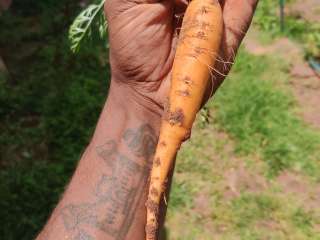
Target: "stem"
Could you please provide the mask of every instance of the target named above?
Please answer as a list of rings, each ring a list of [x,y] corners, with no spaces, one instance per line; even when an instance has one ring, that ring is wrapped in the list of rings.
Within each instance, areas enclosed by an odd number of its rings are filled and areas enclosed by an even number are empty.
[[[285,0],[280,0],[280,26],[281,32],[284,32],[285,27],[285,23],[284,18],[285,20],[284,10]]]

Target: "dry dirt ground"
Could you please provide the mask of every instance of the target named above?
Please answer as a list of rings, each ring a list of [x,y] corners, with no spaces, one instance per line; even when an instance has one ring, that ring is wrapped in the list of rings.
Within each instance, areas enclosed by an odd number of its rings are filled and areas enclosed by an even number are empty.
[[[286,13],[290,15],[299,17],[311,22],[320,22],[320,4],[319,0],[299,0],[294,3],[290,5],[286,8]]]
[[[197,128],[190,142],[186,143],[178,159],[178,164],[175,175],[176,185],[183,186],[190,185],[188,190],[181,192],[181,199],[191,197],[193,202],[192,204],[188,202],[183,206],[169,208],[166,225],[170,236],[163,239],[178,240],[198,239],[203,240],[238,240],[242,239],[295,240],[320,239],[313,236],[320,236],[320,221],[316,221],[309,225],[309,216],[316,215],[320,220],[320,184],[310,181],[308,177],[292,171],[283,171],[277,178],[269,179],[264,175],[266,168],[265,163],[255,156],[240,157],[234,151],[234,144],[227,134],[210,126],[205,129]],[[277,39],[270,44],[262,44],[257,30],[251,29],[244,41],[245,49],[250,53],[256,55],[275,55],[289,62],[289,84],[300,109],[301,118],[318,131],[320,127],[320,79],[304,60],[302,48],[296,43],[286,38]],[[320,21],[320,10],[313,6],[320,6],[319,0],[299,1],[286,10],[303,17],[310,21]],[[268,205],[269,200],[279,203],[278,209],[273,212],[272,205],[265,213],[263,204]],[[233,208],[234,204],[244,208],[237,211]],[[259,214],[266,215],[260,219],[254,216]],[[246,225],[246,220],[257,219]],[[172,192],[175,197],[178,192]]]
[[[255,29],[251,29],[244,41],[244,45],[247,51],[255,55],[276,55],[284,59],[289,62],[291,66],[290,73],[290,81],[293,93],[301,108],[301,114],[306,123],[310,124],[316,128],[320,128],[320,78],[313,70],[303,58],[303,51],[299,45],[287,38],[282,38],[275,40],[272,44],[264,45],[259,42],[257,34],[259,34]]]
[[[301,233],[301,229],[292,222],[296,213],[299,221],[301,211],[303,221],[309,221],[309,216],[318,216],[320,212],[320,184],[312,182],[307,177],[292,171],[283,171],[278,177],[270,179],[265,176],[266,168],[265,163],[255,156],[239,157],[234,151],[234,144],[227,134],[216,129],[211,125],[203,129],[196,127],[191,141],[185,144],[177,161],[177,166],[174,179],[177,187],[173,188],[172,198],[177,198],[182,202],[186,202],[181,206],[172,206],[177,199],[170,199],[166,223],[168,235],[161,240],[243,240],[259,239],[274,240],[303,240],[314,239],[315,232],[320,234],[320,222],[315,224],[312,222],[308,231],[312,232],[310,238],[305,238],[309,233]]]

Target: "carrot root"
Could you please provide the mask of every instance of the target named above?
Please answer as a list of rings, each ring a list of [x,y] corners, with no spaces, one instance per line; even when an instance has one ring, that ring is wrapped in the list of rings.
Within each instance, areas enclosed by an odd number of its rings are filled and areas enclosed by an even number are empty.
[[[172,72],[172,78],[168,104],[166,108],[161,124],[159,140],[156,150],[152,167],[148,197],[146,204],[147,212],[146,240],[157,240],[158,217],[160,201],[164,196],[167,178],[175,157],[182,143],[190,137],[191,129],[197,113],[199,110],[207,87],[212,69],[217,58],[221,40],[223,23],[221,6],[217,0],[192,0],[189,5],[184,16]]]

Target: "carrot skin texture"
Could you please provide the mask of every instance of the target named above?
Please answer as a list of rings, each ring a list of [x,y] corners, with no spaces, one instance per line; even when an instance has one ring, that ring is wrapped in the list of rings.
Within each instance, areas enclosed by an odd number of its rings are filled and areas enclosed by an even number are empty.
[[[168,174],[173,164],[174,159],[183,141],[189,138],[192,126],[195,119],[196,115],[199,110],[209,81],[211,68],[213,67],[219,51],[223,29],[223,22],[221,6],[217,0],[194,0],[190,2],[185,14],[174,61],[172,73],[171,87],[169,95],[169,99],[161,125],[159,139],[155,154],[151,173],[148,199],[146,203],[147,213],[146,240],[157,240],[158,214],[160,202],[165,190],[165,185]]]

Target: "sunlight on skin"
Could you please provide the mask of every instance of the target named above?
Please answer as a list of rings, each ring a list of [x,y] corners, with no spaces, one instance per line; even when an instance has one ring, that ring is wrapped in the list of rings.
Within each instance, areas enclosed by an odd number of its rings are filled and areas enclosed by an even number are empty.
[[[112,77],[107,101],[101,115],[91,142],[81,159],[74,175],[63,197],[47,225],[36,240],[62,239],[66,236],[75,240],[110,240],[141,239],[145,238],[146,211],[145,207],[149,170],[152,159],[151,154],[154,150],[155,144],[150,144],[150,138],[155,143],[159,136],[159,128],[164,105],[169,87],[169,82],[179,30],[182,18],[176,16],[182,13],[187,5],[186,1],[124,0],[107,0],[105,6],[108,25],[110,49],[109,56]],[[217,88],[229,71],[236,53],[244,35],[250,24],[257,1],[242,0],[228,0],[220,2],[223,7],[225,31],[219,60],[217,66],[210,66],[215,69],[213,74],[215,89]],[[161,214],[165,215],[166,206],[163,206]],[[208,96],[212,91],[212,86],[208,86]]]
[[[110,48],[110,59],[113,75],[121,81],[126,81],[127,85],[133,87],[139,94],[161,106],[163,105],[164,97],[168,91],[172,64],[177,40],[177,31],[181,25],[182,18],[176,17],[182,14],[185,10],[188,2],[184,0],[167,1],[169,0],[159,2],[150,0],[130,1],[122,1],[108,0],[106,4],[105,10],[109,24]],[[232,65],[227,62],[233,62],[235,55],[242,40],[246,32],[250,25],[258,0],[222,0],[223,13],[225,32],[220,53],[220,57],[222,61],[218,62],[214,67],[217,71],[213,74],[215,91],[228,73]],[[208,94],[212,93],[212,86],[208,86]]]

